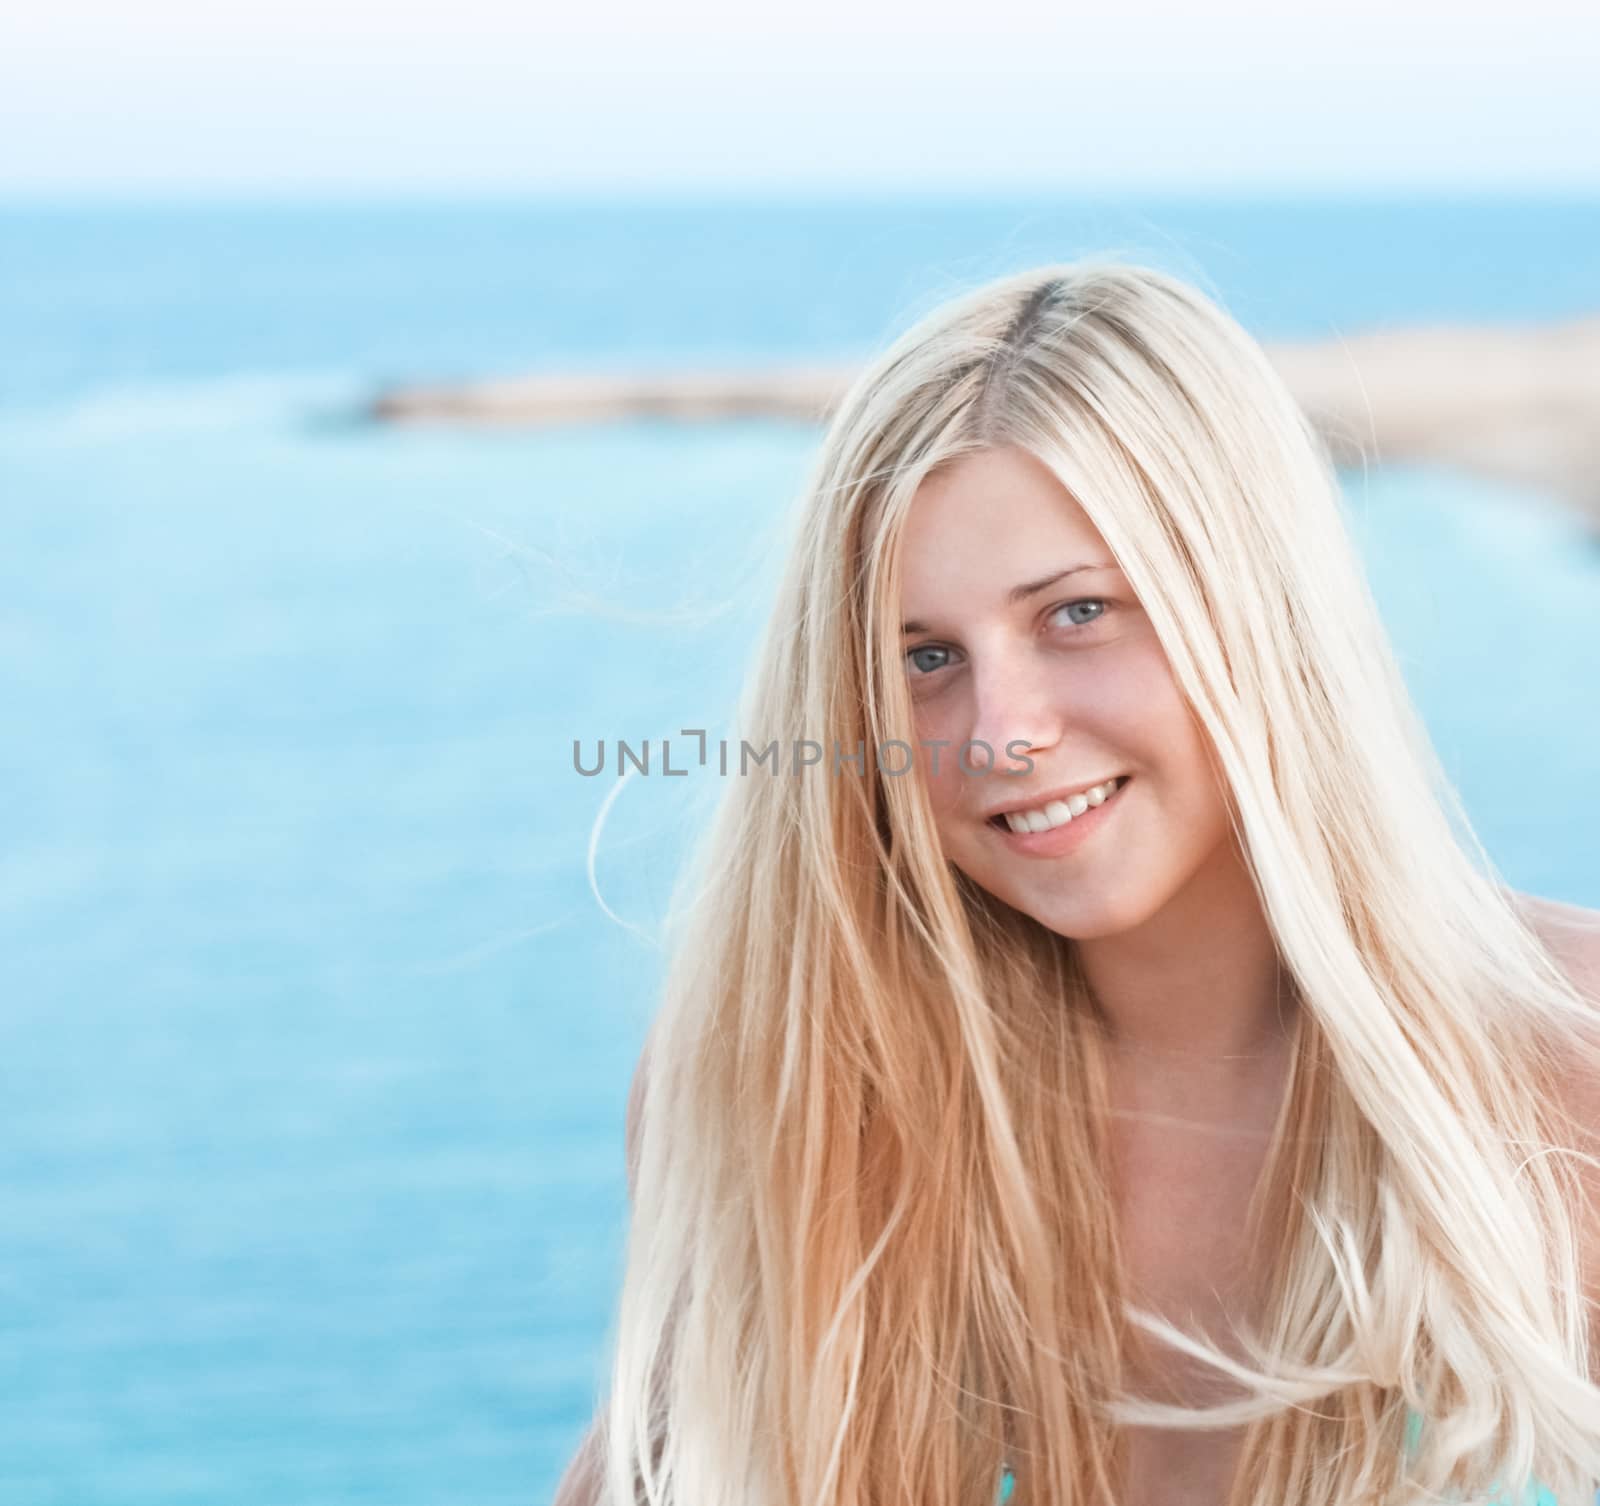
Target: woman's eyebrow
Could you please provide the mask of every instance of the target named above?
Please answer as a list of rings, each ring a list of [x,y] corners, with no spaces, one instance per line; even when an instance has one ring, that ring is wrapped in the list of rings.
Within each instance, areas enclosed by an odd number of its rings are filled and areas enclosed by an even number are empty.
[[[1089,562],[1071,565],[1042,578],[1020,584],[1009,589],[1006,597],[1008,605],[1017,605],[1071,575],[1086,570],[1099,570],[1116,568],[1109,564]],[[917,621],[909,620],[902,623],[902,632],[908,635],[928,631],[925,625]]]
[[[1007,593],[1008,604],[1016,605],[1070,575],[1086,570],[1112,568],[1109,566],[1090,562],[1072,565],[1045,577],[1013,587]]]

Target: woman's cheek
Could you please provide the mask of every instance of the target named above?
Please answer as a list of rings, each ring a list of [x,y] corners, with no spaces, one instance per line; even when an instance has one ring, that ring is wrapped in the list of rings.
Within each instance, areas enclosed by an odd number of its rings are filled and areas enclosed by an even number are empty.
[[[959,808],[961,792],[957,753],[961,740],[959,732],[953,727],[951,717],[936,706],[926,705],[915,708],[915,756],[918,769],[929,795],[930,802],[936,815],[947,816]]]
[[[1157,644],[1130,642],[1124,652],[1102,656],[1076,687],[1076,703],[1084,720],[1121,751],[1137,760],[1191,739],[1192,714]]]

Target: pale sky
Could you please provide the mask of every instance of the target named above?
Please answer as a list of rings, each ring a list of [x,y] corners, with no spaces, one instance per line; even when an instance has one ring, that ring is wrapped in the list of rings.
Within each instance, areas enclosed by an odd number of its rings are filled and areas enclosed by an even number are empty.
[[[56,0],[10,7],[0,26],[0,194],[234,195],[681,191],[999,192],[1378,191],[1406,188],[1600,191],[1600,6],[1588,0],[1353,1],[1313,13],[1286,0],[967,0],[806,0],[786,8],[694,0],[593,0],[558,10],[546,0],[457,0],[423,6],[396,0],[273,0],[247,7],[205,0]]]

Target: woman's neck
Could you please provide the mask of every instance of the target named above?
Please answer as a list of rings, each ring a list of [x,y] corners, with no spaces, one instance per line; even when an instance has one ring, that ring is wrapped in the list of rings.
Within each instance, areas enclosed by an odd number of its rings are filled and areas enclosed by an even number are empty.
[[[1244,862],[1233,844],[1224,844],[1187,887],[1135,930],[1077,943],[1084,975],[1107,1032],[1110,1055],[1133,1069],[1228,1079],[1281,1056],[1293,1020],[1294,992]]]

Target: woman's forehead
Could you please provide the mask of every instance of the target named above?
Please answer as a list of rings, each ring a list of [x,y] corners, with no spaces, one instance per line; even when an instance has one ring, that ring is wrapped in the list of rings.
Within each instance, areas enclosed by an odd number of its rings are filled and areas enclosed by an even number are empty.
[[[904,523],[901,544],[901,595],[908,598],[925,590],[942,593],[959,583],[1003,582],[1005,588],[1050,574],[1089,565],[1103,568],[1115,563],[1098,531],[1070,492],[1040,463],[1024,456],[1024,463],[986,453],[959,461],[925,479],[914,495]]]

